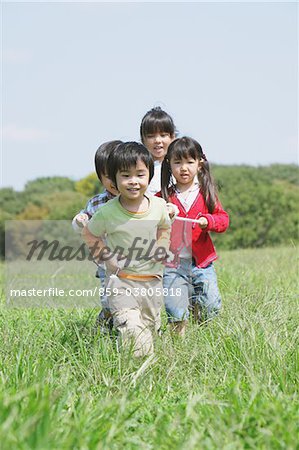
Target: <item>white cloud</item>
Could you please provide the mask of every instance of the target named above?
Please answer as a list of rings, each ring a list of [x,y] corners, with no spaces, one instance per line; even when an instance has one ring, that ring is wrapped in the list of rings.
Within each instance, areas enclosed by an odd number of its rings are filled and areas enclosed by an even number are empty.
[[[3,135],[3,139],[8,141],[21,142],[33,142],[42,141],[49,138],[51,135],[49,131],[39,129],[35,128],[21,128],[14,124],[10,124],[3,127],[2,133]]]

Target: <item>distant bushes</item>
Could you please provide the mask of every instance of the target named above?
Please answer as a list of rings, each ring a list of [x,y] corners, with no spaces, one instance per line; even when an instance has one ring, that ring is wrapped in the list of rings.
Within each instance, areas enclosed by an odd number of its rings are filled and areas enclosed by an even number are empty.
[[[213,235],[214,240],[219,247],[228,249],[271,246],[283,244],[289,244],[298,240],[299,171],[297,165],[272,165],[265,167],[233,166],[215,166],[212,170],[219,187],[219,195],[223,205],[230,215],[230,227],[224,235]]]
[[[20,192],[15,191],[11,188],[6,188],[0,189],[0,198],[3,206],[3,210],[0,214],[0,256],[4,256],[5,239],[4,234],[6,220],[39,220],[43,219],[48,220],[69,220],[84,207],[90,195],[75,191],[76,183],[68,178],[60,177],[47,177],[34,180],[27,183],[24,190]]]
[[[282,165],[277,164],[264,167],[240,166],[221,166],[215,165],[211,168],[219,189],[219,196],[224,208],[230,213],[230,228],[223,234],[213,234],[213,239],[217,247],[228,249],[271,246],[298,242],[299,168],[295,165]],[[0,196],[3,210],[0,214],[0,255],[4,256],[4,236],[5,220],[33,220],[37,219],[60,220],[71,220],[73,216],[83,208],[90,197],[101,191],[102,187],[93,173],[76,182],[64,177],[51,177],[41,178],[28,182],[22,192],[15,191],[11,188],[4,188],[0,190]]]

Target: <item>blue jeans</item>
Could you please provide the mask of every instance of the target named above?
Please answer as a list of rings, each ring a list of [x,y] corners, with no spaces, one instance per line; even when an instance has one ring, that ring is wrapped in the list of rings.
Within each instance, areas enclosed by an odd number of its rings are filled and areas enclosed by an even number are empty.
[[[200,313],[200,322],[216,316],[221,308],[221,298],[217,283],[217,277],[214,267],[212,263],[205,268],[196,267],[195,264],[188,259],[181,259],[178,268],[170,268],[166,267],[164,271],[163,281],[164,293],[164,301],[169,323],[172,322],[187,320],[189,316],[189,307],[198,306]]]
[[[96,274],[96,277],[100,279],[102,288],[105,289],[106,285],[106,271],[104,267],[102,266],[98,266]],[[108,302],[106,294],[104,294],[100,297],[102,309],[109,310]]]

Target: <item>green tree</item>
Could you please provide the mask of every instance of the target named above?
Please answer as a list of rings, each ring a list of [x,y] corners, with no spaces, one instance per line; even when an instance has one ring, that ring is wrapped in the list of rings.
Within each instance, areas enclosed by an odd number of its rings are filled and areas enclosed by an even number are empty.
[[[80,180],[75,183],[75,190],[80,193],[86,196],[91,197],[103,191],[103,187],[101,183],[100,183],[96,174],[95,173],[91,173],[86,177]]]
[[[224,207],[230,215],[230,228],[222,235],[213,234],[213,239],[218,247],[230,249],[236,248],[257,247],[285,244],[298,241],[298,212],[299,190],[296,185],[269,176],[268,168],[259,168],[240,166],[223,167],[219,166],[213,171],[220,186],[220,198]]]
[[[74,181],[66,177],[54,176],[56,177],[43,177],[30,181],[26,183],[24,191],[27,196],[38,194],[45,194],[53,192],[70,191],[74,190],[75,185]]]

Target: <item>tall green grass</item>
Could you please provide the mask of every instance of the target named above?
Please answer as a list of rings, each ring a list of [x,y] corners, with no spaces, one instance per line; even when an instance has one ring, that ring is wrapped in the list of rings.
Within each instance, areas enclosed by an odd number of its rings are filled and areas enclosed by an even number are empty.
[[[157,340],[155,356],[138,362],[128,353],[118,353],[114,341],[105,336],[93,335],[92,330],[97,310],[1,310],[0,323],[1,328],[0,449],[9,449],[76,449],[80,450],[99,449],[292,449],[297,448],[297,409],[296,389],[298,362],[298,274],[295,249],[272,249],[223,252],[216,266],[223,302],[223,311],[217,319],[203,326],[190,324],[185,340],[171,338],[164,322],[164,334]]]

